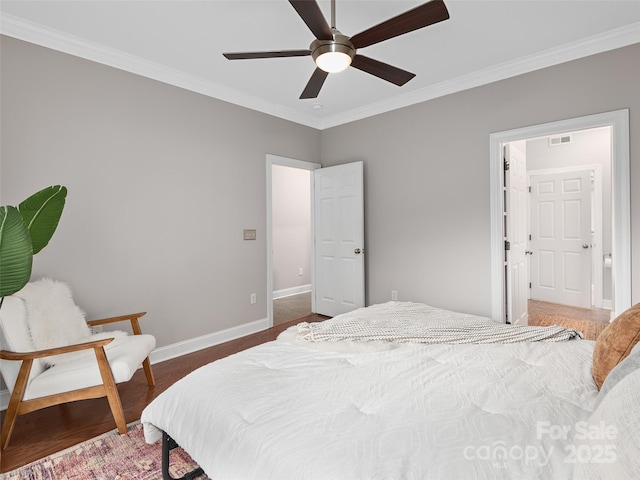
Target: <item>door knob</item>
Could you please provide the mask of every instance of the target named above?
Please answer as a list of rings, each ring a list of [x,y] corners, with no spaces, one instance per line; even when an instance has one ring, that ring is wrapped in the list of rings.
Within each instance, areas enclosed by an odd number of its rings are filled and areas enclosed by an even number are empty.
[[[354,250],[354,254],[358,255],[359,254],[360,254],[364,252],[364,250],[359,249],[361,248],[357,248]]]
[[[590,248],[590,245],[586,244],[583,244],[582,247],[583,249],[587,249]]]

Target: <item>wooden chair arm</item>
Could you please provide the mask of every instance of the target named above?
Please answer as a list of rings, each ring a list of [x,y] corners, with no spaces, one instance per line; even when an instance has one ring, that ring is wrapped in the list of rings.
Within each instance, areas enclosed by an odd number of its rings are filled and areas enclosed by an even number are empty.
[[[136,320],[146,314],[146,312],[135,313],[116,317],[104,318],[105,319],[91,320],[87,321],[88,326],[95,326],[118,322],[123,321],[132,320],[130,321]]]
[[[58,347],[42,350],[27,352],[15,352],[3,350],[0,350],[0,359],[16,361],[32,360],[38,358],[46,357],[61,354],[78,351],[103,347],[112,341],[113,341],[113,337],[104,339],[61,347]]]
[[[139,335],[143,333],[142,332],[139,324],[138,319],[146,314],[146,312],[140,312],[116,317],[112,317],[103,319],[87,321],[88,326],[95,326],[108,324],[123,321],[129,320],[131,323],[132,330],[135,335]]]

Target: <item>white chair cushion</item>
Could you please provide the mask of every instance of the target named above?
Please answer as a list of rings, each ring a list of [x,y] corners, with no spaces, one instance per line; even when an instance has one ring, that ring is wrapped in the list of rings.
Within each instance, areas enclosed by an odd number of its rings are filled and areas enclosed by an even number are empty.
[[[82,355],[87,361],[64,362],[51,367],[30,382],[24,396],[25,400],[102,384],[102,380],[93,349]],[[136,370],[155,347],[156,341],[154,336],[145,334],[141,335],[129,335],[117,338],[104,348],[116,383],[120,383],[130,380]]]
[[[3,301],[2,308],[0,308],[0,340],[2,349],[15,352],[27,352],[36,350],[33,345],[27,326],[26,319],[26,309],[23,300],[15,296],[6,296]],[[13,387],[17,379],[19,370],[22,362],[16,361],[0,360],[0,371],[9,391],[13,391]],[[44,363],[39,359],[35,359],[30,374],[30,379],[32,379],[44,371],[46,367]]]
[[[13,296],[5,297],[0,313],[0,329],[2,349],[17,352],[26,352],[112,337],[116,338],[104,348],[116,383],[128,381],[156,345],[155,337],[151,335],[129,335],[120,331],[107,332],[91,335],[83,313],[74,303],[68,285],[47,278],[29,284]],[[94,349],[48,357],[46,361],[39,359],[34,360],[23,400],[27,400],[102,384],[102,380],[94,351]],[[22,362],[1,360],[0,370],[10,392],[12,392]]]

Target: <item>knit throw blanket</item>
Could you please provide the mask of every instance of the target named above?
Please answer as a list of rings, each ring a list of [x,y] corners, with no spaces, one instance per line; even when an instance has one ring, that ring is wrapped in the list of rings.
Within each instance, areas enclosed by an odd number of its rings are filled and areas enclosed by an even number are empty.
[[[583,338],[580,331],[557,326],[538,327],[534,326],[516,326],[497,323],[489,318],[443,310],[425,304],[408,302],[389,302],[358,309],[322,322],[303,322],[297,325],[296,339],[303,342],[372,341],[382,341],[400,343],[449,344],[515,343],[522,342],[560,342]]]

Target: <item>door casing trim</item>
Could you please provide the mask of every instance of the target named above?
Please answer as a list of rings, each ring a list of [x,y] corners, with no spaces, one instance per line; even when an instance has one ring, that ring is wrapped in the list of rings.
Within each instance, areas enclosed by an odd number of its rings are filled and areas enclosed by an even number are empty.
[[[272,327],[274,319],[273,316],[273,235],[272,212],[272,165],[278,165],[307,170],[312,171],[321,168],[321,164],[294,159],[271,154],[266,154],[266,232],[267,264],[267,289],[266,293],[267,305],[267,313],[268,327]],[[315,283],[314,279],[315,271],[315,246],[313,243],[311,255],[312,301],[312,311],[315,311]],[[313,239],[314,237],[314,204],[311,200],[311,233]],[[311,178],[311,199],[314,199],[314,194],[313,175]]]
[[[492,318],[498,322],[505,323],[506,301],[505,295],[503,211],[504,206],[503,187],[503,167],[502,148],[503,144],[518,140],[607,126],[611,126],[612,194],[612,221],[613,225],[612,240],[613,249],[612,262],[613,289],[612,296],[612,318],[631,306],[631,253],[630,190],[629,109],[619,110],[558,121],[494,133],[490,134],[490,209]]]

